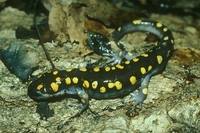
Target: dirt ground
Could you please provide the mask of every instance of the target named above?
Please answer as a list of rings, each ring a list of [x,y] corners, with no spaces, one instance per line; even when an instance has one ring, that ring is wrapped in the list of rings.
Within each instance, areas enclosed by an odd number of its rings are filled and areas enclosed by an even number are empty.
[[[130,117],[125,114],[126,112],[131,106],[130,104],[125,105],[121,103],[122,99],[99,100],[91,99],[90,102],[90,109],[86,110],[81,116],[70,119],[70,117],[77,113],[79,109],[77,100],[72,98],[67,98],[63,100],[49,104],[50,108],[54,110],[54,116],[50,117],[46,120],[41,120],[39,115],[36,111],[37,103],[28,97],[27,93],[28,83],[24,83],[13,74],[10,73],[1,60],[0,63],[0,132],[4,133],[7,132],[35,132],[39,133],[50,132],[66,132],[81,133],[85,132],[106,133],[161,133],[196,133],[200,132],[200,46],[200,18],[195,18],[195,20],[190,15],[180,16],[172,14],[163,14],[151,13],[148,19],[159,21],[167,26],[172,32],[175,39],[175,51],[168,63],[166,70],[161,74],[153,76],[149,85],[149,94],[142,107],[142,109],[137,109],[134,116]],[[78,44],[64,43],[62,47],[57,47],[51,42],[47,42],[45,45],[55,65],[59,69],[64,69],[70,67],[77,67],[86,60],[90,60],[94,61],[102,57],[94,54],[83,57],[79,55],[76,51]],[[0,32],[0,39],[14,40],[18,41],[15,35],[15,30],[18,25],[22,25],[26,27],[33,25],[33,15],[32,15],[11,7],[8,7],[0,12],[0,23],[1,27]],[[142,33],[134,33],[126,36],[121,40],[130,52],[138,51],[136,55],[144,48],[146,44],[143,40],[145,39],[146,35]],[[41,46],[37,46],[39,40],[35,39],[28,39],[35,47],[39,55],[40,64],[38,69],[32,74],[36,75],[51,69],[51,67],[45,56]],[[19,41],[23,44],[24,39]],[[110,32],[114,30],[111,28]]]

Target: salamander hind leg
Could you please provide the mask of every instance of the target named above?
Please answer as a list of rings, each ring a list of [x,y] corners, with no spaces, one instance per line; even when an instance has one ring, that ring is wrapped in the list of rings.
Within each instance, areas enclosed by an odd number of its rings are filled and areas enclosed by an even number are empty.
[[[152,75],[147,75],[143,80],[141,83],[141,88],[140,86],[139,90],[135,90],[134,92],[130,93],[131,98],[127,100],[124,100],[123,103],[125,103],[134,102],[133,108],[132,106],[126,113],[127,115],[131,116],[131,113],[135,110],[137,105],[140,105],[138,106],[142,107],[142,104],[145,99],[146,99],[148,92],[148,84],[150,80],[151,76]]]
[[[128,52],[127,51],[124,45],[119,42],[116,43],[117,47],[121,50],[117,51],[113,50],[111,46],[111,42],[103,35],[95,32],[91,32],[91,31],[87,33],[89,33],[88,40],[88,46],[97,54],[104,56],[110,57],[110,59],[105,63],[112,65],[120,64],[123,59],[130,60],[134,58],[136,57],[134,56]]]

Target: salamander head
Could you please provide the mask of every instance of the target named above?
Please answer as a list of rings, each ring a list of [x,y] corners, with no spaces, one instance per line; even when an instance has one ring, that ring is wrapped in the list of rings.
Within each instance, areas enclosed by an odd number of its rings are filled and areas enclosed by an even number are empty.
[[[58,71],[53,71],[51,72],[42,74],[42,75],[37,76],[37,79],[35,80],[29,85],[28,90],[28,96],[34,100],[37,101],[43,101],[48,100],[53,97],[55,97],[61,93],[60,88],[62,87],[60,86],[62,81],[61,82],[61,77],[60,77],[57,75]]]
[[[50,95],[49,97],[49,90],[50,90],[46,84],[42,79],[44,79],[44,76],[43,76],[39,78],[38,78],[29,85],[28,90],[28,96],[34,100],[36,101],[40,101],[49,99]]]

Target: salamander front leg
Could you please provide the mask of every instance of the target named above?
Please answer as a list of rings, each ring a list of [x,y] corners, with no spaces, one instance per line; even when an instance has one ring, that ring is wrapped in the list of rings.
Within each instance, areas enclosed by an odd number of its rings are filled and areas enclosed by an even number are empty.
[[[54,112],[54,111],[52,108],[51,110],[48,104],[48,102],[39,102],[37,106],[36,112],[40,115],[40,119],[45,120],[49,119],[48,118],[53,116]]]
[[[148,84],[150,80],[151,76],[152,75],[147,75],[143,80],[141,84],[141,86],[139,90],[135,90],[134,92],[130,93],[131,97],[130,99],[123,101],[123,103],[135,102],[134,103],[134,105],[131,109],[127,111],[127,114],[130,115],[135,109],[137,105],[141,106],[142,108],[142,104],[145,99],[146,99],[148,91]]]
[[[80,110],[77,114],[76,112],[76,115],[72,117],[80,116],[79,115],[85,110],[85,108],[86,110],[89,105],[89,99],[88,95],[85,91],[85,90],[81,88],[79,89],[78,89],[77,93],[80,98],[81,103],[79,104],[81,105],[79,105],[81,109]]]

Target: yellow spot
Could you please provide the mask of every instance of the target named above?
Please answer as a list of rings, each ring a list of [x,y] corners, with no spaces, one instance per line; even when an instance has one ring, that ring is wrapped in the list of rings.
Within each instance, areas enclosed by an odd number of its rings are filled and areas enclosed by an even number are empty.
[[[75,77],[73,78],[72,79],[73,83],[76,84],[78,83],[78,79],[79,78]]]
[[[118,81],[117,82],[116,80],[115,85],[118,91],[119,90],[122,88],[122,83]]]
[[[110,68],[113,70],[117,69],[113,66],[113,67]]]
[[[105,93],[106,91],[106,89],[103,85],[100,89],[101,94],[102,93]]]
[[[126,65],[130,64],[130,62],[128,59],[126,62],[125,60],[125,64],[128,64]]]
[[[164,38],[165,41],[169,39],[169,37],[167,36],[165,37]]]
[[[162,24],[158,22],[156,25],[156,27],[160,27],[158,28],[162,27]]]
[[[174,42],[174,40],[172,38],[171,41],[172,45]]]
[[[143,21],[141,20],[135,20],[131,23],[135,24],[139,24]]]
[[[108,71],[106,72],[110,71],[110,67],[105,67],[105,71]]]
[[[141,54],[141,56],[146,57],[148,57],[148,54]]]
[[[83,83],[83,87],[85,88],[89,88],[89,82],[86,80],[84,80]]]
[[[42,74],[41,74],[36,77],[38,78],[42,77]]]
[[[163,59],[162,56],[158,55],[157,58],[158,64],[161,64]]]
[[[80,68],[79,70],[83,72],[86,72],[88,70],[85,68]]]
[[[131,84],[134,85],[136,82],[136,77],[135,76],[131,76],[130,79]]]
[[[84,105],[85,101],[84,98],[83,100],[82,98],[81,101]]]
[[[43,84],[41,84],[37,86],[37,90],[41,90],[43,88]]]
[[[59,77],[57,77],[56,80],[56,82],[61,82],[61,78]]]
[[[108,84],[108,88],[112,88],[116,85],[115,84],[111,82],[109,83]]]
[[[121,27],[120,28],[119,26],[118,31],[121,31]]]
[[[152,67],[150,64],[148,67],[148,71],[149,71],[153,68]]]
[[[168,30],[165,26],[165,28],[163,28],[163,31],[166,32]]]
[[[56,92],[58,91],[59,85],[54,82],[52,82],[51,85],[50,85],[53,91]]]
[[[68,76],[65,80],[66,84],[71,84],[71,80]]]
[[[92,84],[92,88],[95,89],[97,88],[98,84],[98,82],[97,81],[93,81]]]
[[[116,67],[120,69],[123,69],[125,67],[119,64],[117,64]]]
[[[135,62],[139,61],[139,58],[134,58],[133,61]]]
[[[146,73],[146,69],[143,67],[141,67],[140,70],[142,74],[145,74]]]
[[[58,73],[57,69],[56,71],[53,72],[53,75],[59,74]]]
[[[68,72],[69,72],[73,69],[69,68],[65,70],[67,71]]]
[[[97,67],[96,66],[93,70],[96,72],[99,72],[101,70]]]
[[[148,88],[145,88],[142,90],[143,94],[147,95],[148,91]]]

